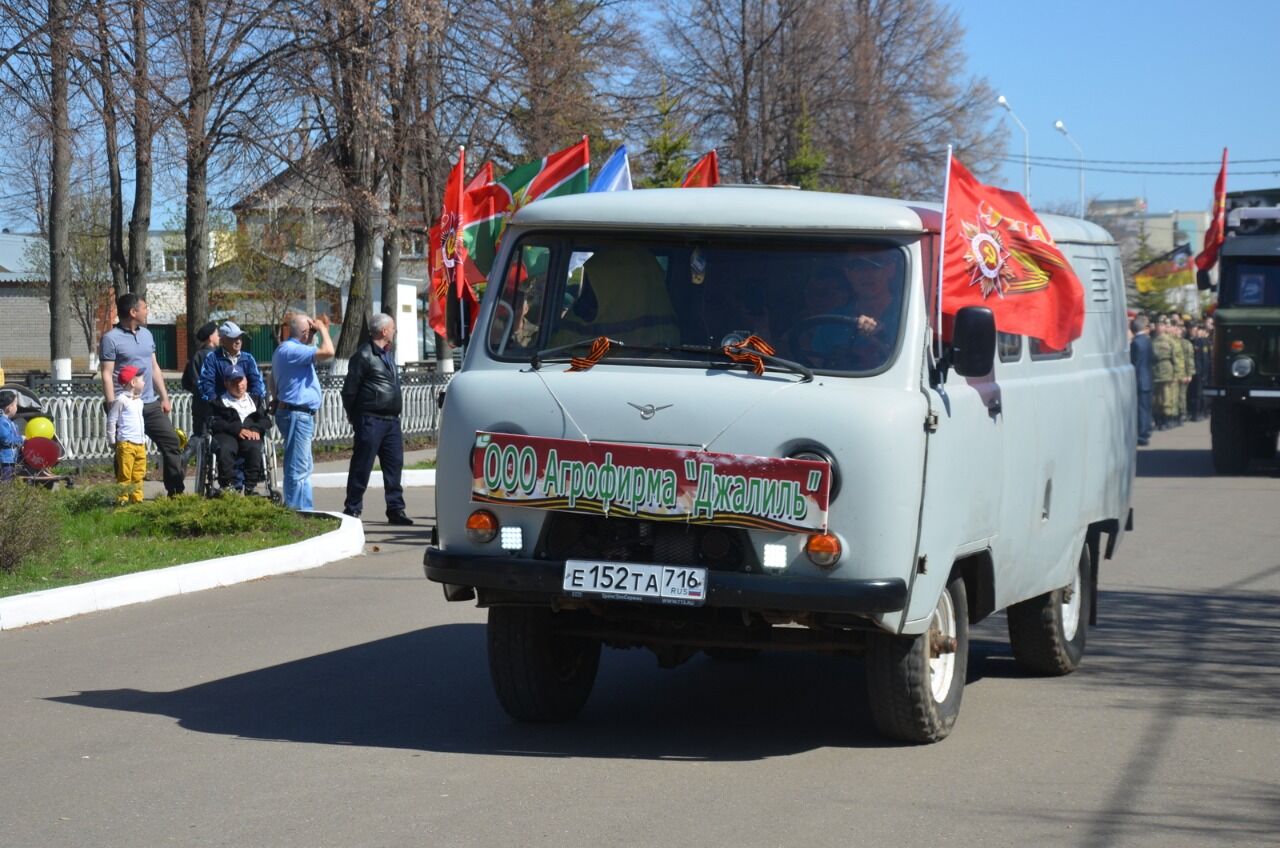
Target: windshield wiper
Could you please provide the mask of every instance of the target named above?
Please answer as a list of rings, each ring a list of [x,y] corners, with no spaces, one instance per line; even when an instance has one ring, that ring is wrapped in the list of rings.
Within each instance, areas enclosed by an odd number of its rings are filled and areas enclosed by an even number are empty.
[[[608,348],[602,356],[613,353],[615,349],[621,349],[625,352],[644,353],[673,353],[702,354],[711,357],[723,354],[725,348],[716,346],[683,344],[673,345],[631,345],[606,337],[602,337],[608,344]],[[801,363],[752,350],[764,363],[782,370],[788,370],[801,376],[804,382],[811,382],[814,378],[813,372]],[[537,352],[531,357],[530,364],[534,369],[553,356],[596,344],[599,339],[586,339]],[[741,364],[750,366],[747,362],[729,364]]]

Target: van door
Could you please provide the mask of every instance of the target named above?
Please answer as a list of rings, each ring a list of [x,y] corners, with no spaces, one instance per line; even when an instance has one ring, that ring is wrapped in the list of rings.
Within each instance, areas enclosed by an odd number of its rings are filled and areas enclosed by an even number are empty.
[[[936,428],[928,434],[918,559],[902,632],[923,633],[957,556],[988,549],[996,538],[1005,470],[1001,450],[1003,421],[1001,388],[992,372],[980,378],[965,378],[951,371],[943,385],[925,388],[932,414],[936,416]]]

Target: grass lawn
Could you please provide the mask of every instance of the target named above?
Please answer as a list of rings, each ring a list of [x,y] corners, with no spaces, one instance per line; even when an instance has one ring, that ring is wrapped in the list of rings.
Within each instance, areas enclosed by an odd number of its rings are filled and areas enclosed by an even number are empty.
[[[8,522],[0,532],[0,542],[12,551],[28,551],[9,569],[0,568],[0,597],[289,544],[335,529],[339,524],[335,519],[304,517],[261,498],[229,497],[210,501],[193,495],[149,501],[123,507],[113,506],[114,487],[106,486],[51,492],[28,486],[0,489],[0,519]]]

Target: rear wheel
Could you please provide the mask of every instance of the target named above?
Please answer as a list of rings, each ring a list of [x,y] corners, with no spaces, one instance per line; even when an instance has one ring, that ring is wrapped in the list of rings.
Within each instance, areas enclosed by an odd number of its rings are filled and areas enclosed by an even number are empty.
[[[601,646],[599,641],[582,637],[563,635],[557,626],[555,614],[550,609],[519,607],[493,607],[489,609],[487,634],[490,671],[497,696],[504,710],[516,720],[531,722],[552,722],[569,720],[579,713],[591,692],[598,669]]]
[[[869,637],[865,663],[872,716],[877,728],[886,736],[913,743],[928,743],[942,740],[949,734],[959,714],[967,670],[968,644],[967,596],[964,581],[958,576],[953,576],[938,602],[926,633],[911,638],[876,632]]]
[[[1247,467],[1253,445],[1248,422],[1242,411],[1233,404],[1221,400],[1213,406],[1211,421],[1211,434],[1212,456],[1214,468],[1217,473],[1227,475],[1241,475]]]
[[[1092,593],[1093,571],[1087,544],[1083,550],[1071,584],[1009,607],[1007,615],[1011,645],[1016,662],[1026,670],[1039,674],[1058,676],[1073,672],[1082,661],[1085,651]]]

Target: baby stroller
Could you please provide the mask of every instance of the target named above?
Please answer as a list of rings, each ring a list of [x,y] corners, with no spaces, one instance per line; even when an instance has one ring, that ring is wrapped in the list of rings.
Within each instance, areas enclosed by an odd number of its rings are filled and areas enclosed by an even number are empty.
[[[19,452],[15,470],[15,479],[52,489],[61,483],[69,488],[74,484],[71,476],[54,474],[52,470],[63,457],[62,447],[56,436],[52,438],[30,438],[25,440]],[[26,387],[19,385],[3,385],[0,389],[16,392],[18,409],[14,422],[19,433],[24,433],[30,419],[50,417],[39,398]]]
[[[196,446],[194,452],[196,462],[194,484],[196,493],[205,497],[212,497],[218,493],[217,484],[218,477],[217,458],[212,432],[212,427],[207,425],[202,433],[191,438]],[[276,450],[272,436],[275,431],[274,424],[263,437],[262,457],[263,469],[262,477],[266,491],[266,496],[274,503],[282,503],[277,474]],[[235,479],[244,482],[243,457],[238,457]]]

